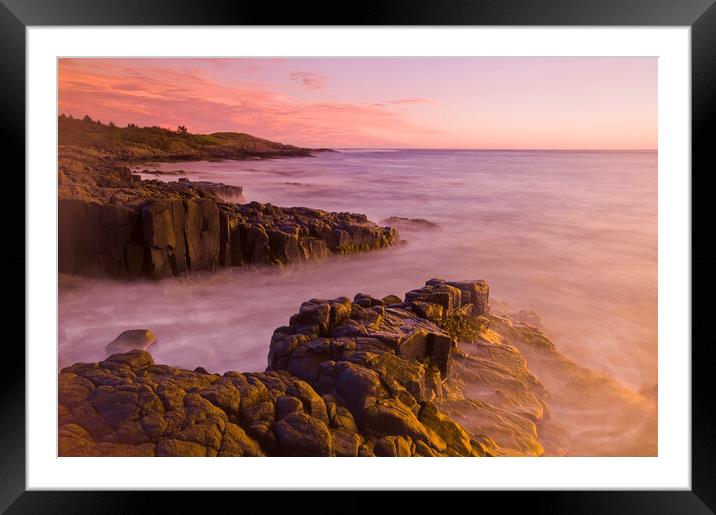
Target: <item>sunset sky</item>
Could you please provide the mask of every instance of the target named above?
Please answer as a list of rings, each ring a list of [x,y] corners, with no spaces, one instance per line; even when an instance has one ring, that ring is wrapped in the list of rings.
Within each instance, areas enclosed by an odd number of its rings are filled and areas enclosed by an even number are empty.
[[[174,128],[183,124],[192,132],[236,131],[299,146],[322,147],[562,149],[655,149],[657,145],[657,58],[507,58],[260,58],[198,59],[191,58],[59,59],[59,112],[79,117],[87,114],[106,123],[152,125]]]

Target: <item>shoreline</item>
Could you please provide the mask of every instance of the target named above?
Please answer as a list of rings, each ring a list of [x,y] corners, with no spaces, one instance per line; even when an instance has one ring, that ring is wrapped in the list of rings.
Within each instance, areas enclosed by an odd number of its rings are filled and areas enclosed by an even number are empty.
[[[570,405],[574,421],[594,412],[594,406],[580,408],[579,399],[588,394],[603,415],[648,434],[656,414],[647,400],[607,378],[569,361],[539,329],[510,317],[490,314],[488,285],[482,281],[446,281],[431,278],[423,287],[407,292],[403,299],[392,295],[379,299],[363,294],[329,300],[313,299],[303,303],[287,324],[275,330],[269,346],[267,371],[213,374],[198,366],[192,371],[154,363],[150,348],[112,355],[98,363],[76,363],[60,371],[60,455],[67,456],[470,456],[516,456],[565,455],[564,445],[571,446],[573,455],[651,455],[650,447],[633,447],[632,441],[613,442],[608,449],[590,448],[590,437],[563,431],[572,428],[564,407]]]
[[[238,455],[256,453],[267,455],[562,455],[559,431],[578,439],[582,424],[578,419],[558,429],[551,428],[550,412],[574,409],[587,393],[597,399],[585,415],[626,421],[639,428],[653,420],[646,393],[626,389],[612,379],[568,361],[540,331],[513,319],[473,313],[455,325],[468,327],[482,316],[489,322],[476,328],[477,344],[451,337],[446,351],[447,316],[462,316],[463,295],[454,293],[452,284],[430,279],[424,288],[444,288],[431,300],[409,291],[405,298],[377,299],[359,294],[349,299],[311,300],[284,326],[273,332],[267,372],[210,374],[200,366],[193,371],[155,364],[147,352],[129,351],[92,364],[74,363],[59,374],[65,404],[60,407],[66,455]],[[60,273],[80,271],[79,275],[125,279],[179,277],[192,272],[207,273],[226,266],[281,265],[338,254],[386,248],[400,242],[397,230],[372,224],[366,216],[304,208],[284,208],[253,202],[244,205],[226,202],[206,182],[143,180],[108,155],[64,146],[60,150]],[[223,404],[222,395],[258,398],[260,416]],[[395,331],[399,327],[396,343],[412,342],[419,350],[402,355],[378,336]],[[181,405],[162,396],[156,386],[167,381],[182,399]],[[640,452],[617,442],[597,455]],[[337,390],[339,379],[348,370],[357,374],[343,394]],[[313,414],[314,404],[319,413],[348,410],[341,422]],[[574,441],[569,452],[595,452],[596,447]],[[473,438],[474,427],[490,427],[489,439]],[[426,225],[427,220],[396,217],[405,225]],[[208,417],[216,422],[211,428],[196,422]],[[308,451],[301,445],[302,438],[313,439]],[[306,389],[305,384],[322,399],[323,407]],[[221,382],[219,391],[201,395]],[[648,448],[652,433],[644,429]],[[164,163],[188,161],[182,156]],[[143,412],[146,399],[154,406]],[[339,361],[349,363],[336,372]],[[126,410],[131,418],[118,420]],[[378,381],[364,379],[377,373]],[[343,422],[356,430],[346,432]],[[142,382],[150,391],[135,387]]]
[[[399,242],[398,230],[374,224],[364,215],[352,213],[337,213],[299,207],[285,208],[254,202],[239,204],[233,202],[242,198],[242,187],[202,182],[193,182],[185,178],[170,182],[142,178],[124,165],[127,161],[114,155],[66,146],[59,151],[59,272],[95,277],[108,277],[131,280],[144,275],[156,279],[179,276],[192,271],[212,271],[219,267],[253,264],[286,264],[302,260],[319,259],[331,253],[343,254],[387,247]],[[154,160],[136,161],[135,166],[158,161]],[[186,160],[186,155],[174,155],[179,163]]]
[[[428,299],[445,304],[445,312],[474,318],[487,308],[488,287],[484,282],[462,283],[464,294],[456,287],[436,284],[410,293],[413,300],[404,302],[393,296],[378,300],[358,293],[353,302],[345,297],[327,301],[314,299],[303,304],[287,325],[276,330],[270,344],[267,372],[210,374],[200,367],[191,372],[154,364],[149,353],[141,349],[113,355],[98,364],[75,364],[60,371],[60,456],[120,456],[131,455],[186,456],[376,456],[425,456],[452,455],[483,456],[491,454],[479,440],[471,438],[460,426],[439,411],[434,402],[448,371],[453,337],[441,327],[443,304],[431,304]],[[417,311],[430,318],[440,311],[440,320],[419,317]],[[315,354],[317,359],[305,359]]]

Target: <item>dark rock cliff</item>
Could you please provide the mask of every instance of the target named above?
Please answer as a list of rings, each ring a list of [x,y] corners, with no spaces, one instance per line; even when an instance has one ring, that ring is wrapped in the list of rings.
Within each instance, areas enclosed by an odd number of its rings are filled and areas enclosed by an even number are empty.
[[[394,244],[398,238],[397,230],[375,225],[363,215],[347,213],[333,213],[307,208],[281,208],[267,204],[251,203],[242,205],[225,203],[213,198],[196,197],[183,199],[149,199],[136,208],[107,204],[98,204],[78,199],[59,199],[59,273],[134,279],[141,275],[157,278],[177,276],[193,271],[213,270],[220,266],[240,266],[248,264],[277,264],[320,258],[332,253],[346,253],[384,248]]]
[[[127,168],[74,149],[65,149],[60,155],[60,190],[58,212],[59,272],[89,276],[131,279],[141,276],[156,278],[178,276],[193,271],[209,271],[221,266],[240,266],[250,264],[279,264],[324,257],[332,253],[340,254],[384,248],[398,242],[398,231],[388,227],[380,227],[359,214],[330,212],[299,207],[285,208],[260,203],[236,204],[223,200],[240,196],[241,188],[221,184],[199,183],[181,179],[173,183],[140,179]]]

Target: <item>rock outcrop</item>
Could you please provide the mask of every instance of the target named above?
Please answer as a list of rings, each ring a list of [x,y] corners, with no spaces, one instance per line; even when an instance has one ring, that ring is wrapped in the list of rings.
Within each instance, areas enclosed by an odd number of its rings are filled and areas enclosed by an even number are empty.
[[[266,372],[210,374],[201,368],[191,371],[155,364],[148,352],[137,350],[113,355],[98,364],[79,363],[63,369],[59,377],[60,454],[64,456],[130,455],[169,456],[483,456],[493,454],[489,438],[473,436],[439,408],[456,338],[443,328],[440,321],[429,321],[420,309],[414,309],[415,292],[411,292],[402,300],[394,296],[378,299],[365,294],[329,300],[313,299],[303,304],[287,325],[276,330],[271,340]],[[419,301],[428,304],[445,300],[435,293],[450,292],[450,305],[437,304],[450,316],[483,317],[488,298],[481,309],[472,303],[474,291],[486,291],[488,286],[481,281],[459,283],[464,290],[440,280],[431,280],[425,288],[429,296]]]
[[[151,330],[145,329],[134,329],[124,331],[113,341],[106,346],[106,351],[111,354],[127,352],[135,349],[146,350],[157,341],[156,336]]]
[[[252,136],[244,133],[226,132],[207,134],[192,134],[185,130],[181,131],[158,127],[139,127],[135,124],[121,127],[92,120],[87,116],[83,119],[59,115],[58,120],[58,138],[60,147],[75,147],[96,152],[101,152],[117,160],[142,163],[164,161],[218,160],[229,159],[257,159],[277,157],[300,157],[309,156],[324,150],[304,148],[283,144]]]
[[[408,292],[403,299],[393,296],[377,298],[359,292],[354,298],[312,299],[302,304],[286,325],[275,330],[269,346],[266,372],[213,374],[200,367],[192,371],[154,363],[150,354],[140,349],[112,355],[100,363],[78,363],[62,370],[59,376],[59,452],[64,456],[432,456],[655,455],[656,403],[605,376],[575,364],[557,351],[553,343],[538,328],[489,311],[488,285],[482,281],[445,281],[433,278],[422,288]]]
[[[321,258],[333,253],[342,254],[388,247],[398,240],[397,230],[375,225],[363,215],[347,213],[333,213],[307,208],[280,208],[266,203],[228,204],[217,199],[196,196],[192,198],[147,200],[136,209],[108,204],[97,204],[75,199],[59,199],[59,272],[97,277],[134,278],[144,275],[154,278],[179,276],[192,271],[214,270],[220,266],[240,266],[250,264],[279,264]]]
[[[393,227],[399,230],[408,232],[412,231],[437,230],[441,228],[436,224],[428,220],[420,218],[413,219],[404,217],[394,216],[379,221],[379,223],[384,225]]]
[[[332,253],[340,254],[384,248],[398,242],[398,231],[389,227],[380,227],[359,214],[326,212],[321,210],[296,207],[284,208],[260,203],[237,204],[230,202],[241,197],[241,188],[228,185],[189,181],[183,178],[173,182],[140,179],[127,168],[107,162],[101,158],[80,153],[75,149],[60,154],[59,235],[59,272],[87,276],[129,279],[145,276],[157,279],[182,275],[192,271],[210,271],[220,267],[260,264],[282,264],[324,257]]]

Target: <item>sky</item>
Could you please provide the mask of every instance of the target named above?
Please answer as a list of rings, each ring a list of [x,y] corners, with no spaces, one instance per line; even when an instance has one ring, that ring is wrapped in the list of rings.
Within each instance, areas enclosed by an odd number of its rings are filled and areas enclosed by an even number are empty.
[[[279,142],[315,148],[606,149],[657,149],[657,58],[543,58],[480,57],[390,58],[61,58],[58,64],[58,112],[77,117],[88,115],[105,123],[155,125],[171,128],[184,124],[192,133],[241,132]]]

